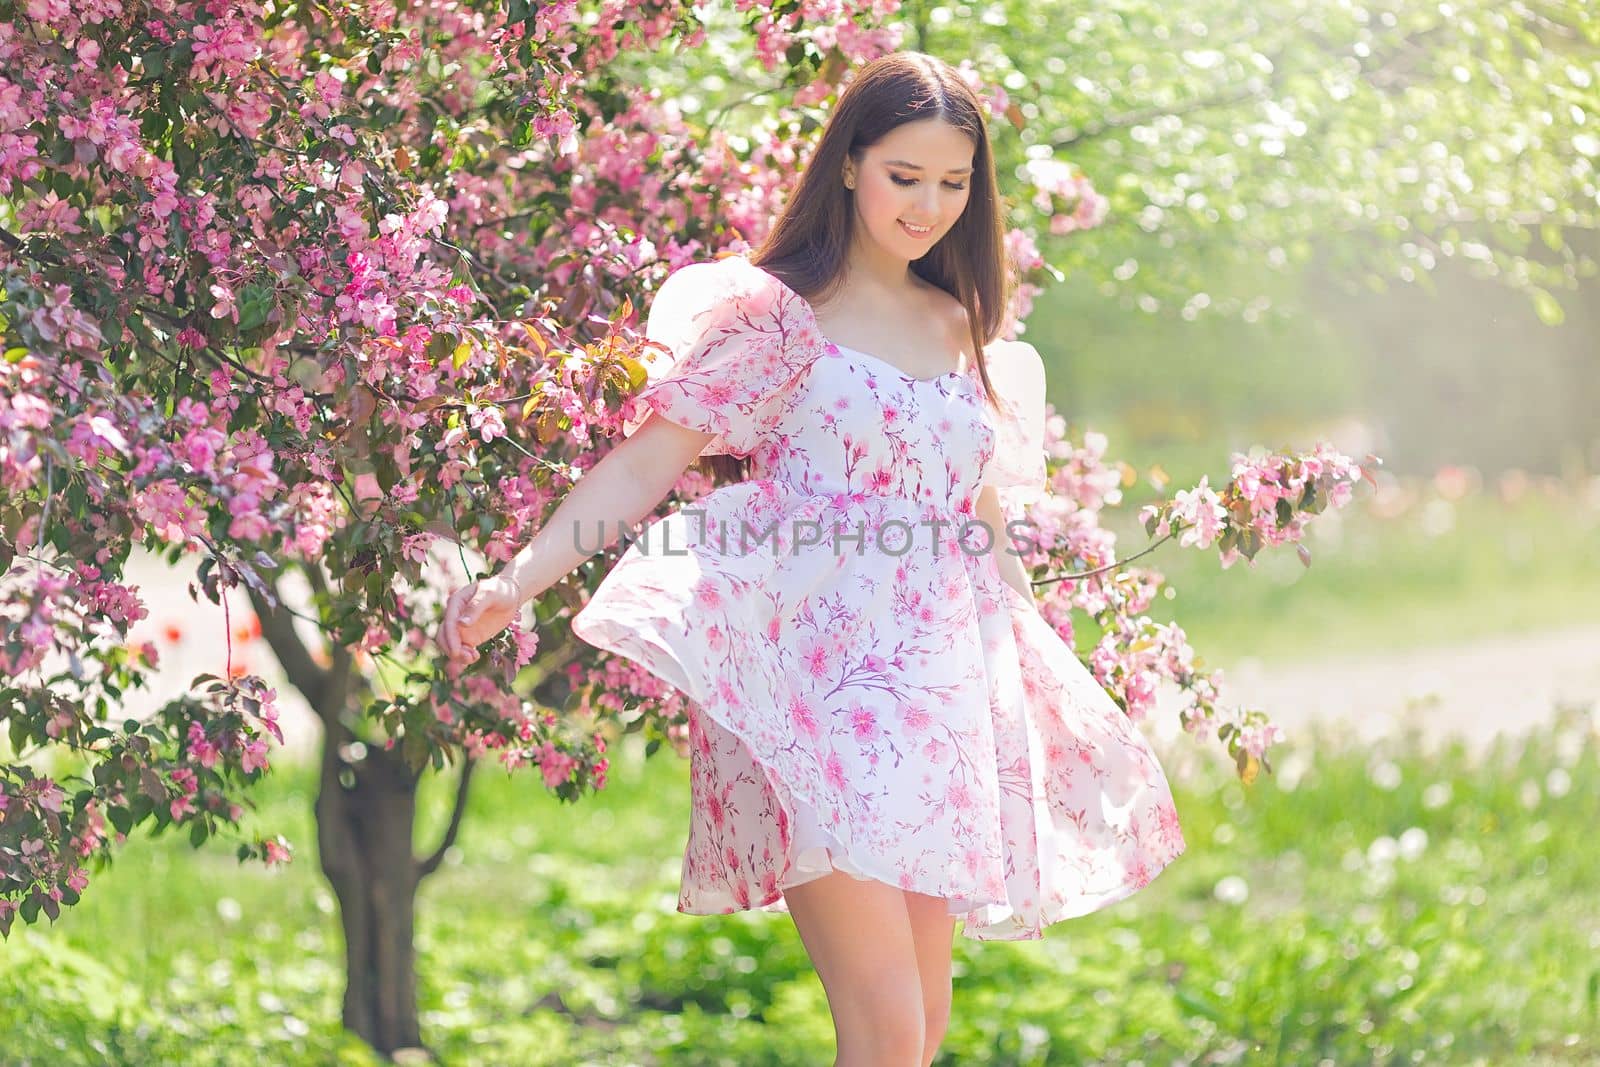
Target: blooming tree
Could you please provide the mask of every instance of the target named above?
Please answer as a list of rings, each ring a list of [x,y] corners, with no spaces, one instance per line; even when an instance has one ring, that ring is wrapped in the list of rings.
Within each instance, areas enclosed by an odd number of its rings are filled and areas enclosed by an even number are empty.
[[[612,440],[643,377],[638,308],[671,268],[758,240],[847,69],[907,41],[894,0],[732,6],[754,43],[749,73],[785,102],[734,128],[735,101],[707,116],[629,73],[671,41],[690,54],[708,33],[689,4],[588,2],[271,7],[245,2],[0,0],[0,712],[12,754],[0,767],[0,933],[79,901],[90,863],[139,827],[238,837],[241,860],[286,861],[289,842],[240,832],[250,786],[268,772],[277,694],[253,674],[204,676],[145,721],[120,721],[118,704],[156,665],[155,647],[126,640],[147,606],[122,571],[136,545],[195,571],[194,597],[245,588],[281,667],[326,727],[317,805],[319,860],[338,896],[349,970],[344,1022],[385,1052],[419,1044],[412,942],[414,891],[457,837],[473,768],[483,757],[537,769],[546,786],[568,801],[605,786],[608,738],[644,730],[651,750],[685,740],[682,698],[637,666],[576,643],[564,625],[603,571],[585,564],[536,601],[536,630],[513,627],[467,669],[440,667],[430,640],[443,601],[424,569],[443,550],[507,560]],[[1178,626],[1153,624],[1145,613],[1163,578],[1119,560],[1100,517],[1129,479],[1094,432],[1075,442],[1050,418],[1051,492],[1027,509],[1040,543],[1028,554],[1045,616],[1070,639],[1074,608],[1102,624],[1089,666],[1131,716],[1143,716],[1162,677],[1188,692],[1185,726],[1217,735],[1247,777],[1277,734],[1261,713],[1226,709]],[[1345,502],[1364,469],[1322,445],[1312,452],[1236,458],[1227,486],[1200,485],[1142,514],[1149,532],[1235,560],[1299,538],[1310,515]],[[1031,233],[1066,248],[1105,225],[1114,200],[1037,140],[997,143],[1021,192],[1012,208],[1017,322],[1053,274]],[[414,793],[420,774],[461,763],[455,812],[436,849],[413,855]],[[997,121],[1026,133],[1038,107],[963,64]],[[309,608],[284,603],[289,571],[312,589]],[[673,503],[707,488],[691,470]],[[379,692],[376,665],[399,683]]]

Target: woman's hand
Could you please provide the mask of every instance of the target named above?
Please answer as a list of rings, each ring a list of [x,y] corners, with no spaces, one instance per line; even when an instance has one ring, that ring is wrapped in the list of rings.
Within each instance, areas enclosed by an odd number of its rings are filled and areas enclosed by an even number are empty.
[[[472,650],[507,627],[521,611],[524,600],[514,583],[502,573],[470,583],[453,592],[446,605],[438,639],[439,644],[449,658],[454,659]]]

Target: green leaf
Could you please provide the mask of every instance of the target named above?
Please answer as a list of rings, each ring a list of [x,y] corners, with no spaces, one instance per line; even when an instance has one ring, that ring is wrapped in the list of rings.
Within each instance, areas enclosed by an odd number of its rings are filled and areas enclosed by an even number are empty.
[[[386,494],[390,493],[401,480],[401,474],[394,457],[391,453],[386,451],[379,454],[376,458],[374,464],[375,471],[381,490]]]
[[[273,307],[272,290],[268,285],[253,283],[244,287],[239,296],[239,320],[237,327],[240,333],[256,329],[265,323]]]
[[[1198,1015],[1217,1023],[1225,1023],[1227,1018],[1224,1012],[1208,999],[1180,985],[1173,992],[1174,998],[1192,1014]]]
[[[408,731],[402,742],[402,757],[409,768],[414,771],[420,771],[427,762],[429,746],[426,737],[419,731]]]
[[[1534,287],[1531,291],[1536,313],[1542,322],[1552,327],[1561,325],[1564,321],[1564,310],[1554,296],[1541,287]]]
[[[435,362],[441,362],[452,353],[456,344],[456,338],[450,333],[446,331],[438,331],[431,336],[426,347],[426,352],[429,358]]]

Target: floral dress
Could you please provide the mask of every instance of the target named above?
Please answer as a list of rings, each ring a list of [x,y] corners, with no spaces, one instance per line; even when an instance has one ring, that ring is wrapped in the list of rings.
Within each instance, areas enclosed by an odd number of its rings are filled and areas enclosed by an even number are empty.
[[[651,414],[715,435],[701,452],[751,458],[748,480],[722,486],[644,527],[570,625],[580,640],[635,661],[685,694],[690,706],[691,814],[677,910],[691,915],[787,909],[782,890],[837,870],[946,900],[970,939],[1037,939],[1045,925],[1102,908],[1146,884],[1186,847],[1167,780],[1148,743],[1032,603],[1000,577],[995,553],[1010,547],[1002,530],[992,552],[974,509],[982,485],[995,485],[1007,510],[1039,498],[1045,485],[1043,365],[1031,344],[1001,341],[984,350],[995,389],[1011,406],[999,414],[988,407],[975,367],[930,378],[909,377],[882,359],[829,342],[806,301],[775,276],[737,255],[680,266],[654,295],[645,332],[667,349],[624,415],[629,435]]]

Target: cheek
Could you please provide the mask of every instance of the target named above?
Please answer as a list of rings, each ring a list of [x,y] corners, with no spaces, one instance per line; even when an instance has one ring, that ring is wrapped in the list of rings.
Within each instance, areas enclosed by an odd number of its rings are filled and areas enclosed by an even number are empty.
[[[893,227],[903,211],[905,204],[901,191],[890,183],[885,182],[880,184],[874,184],[860,190],[862,194],[858,200],[859,209],[867,221],[874,226]]]

